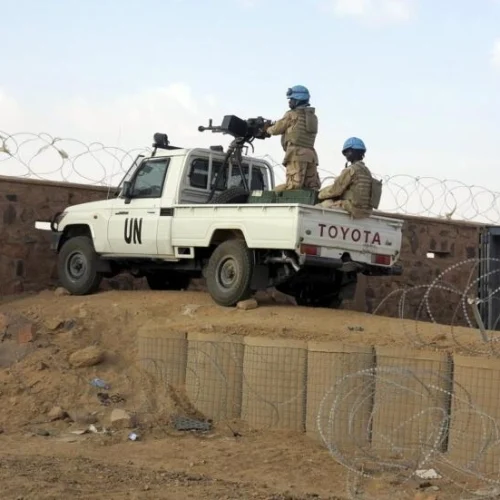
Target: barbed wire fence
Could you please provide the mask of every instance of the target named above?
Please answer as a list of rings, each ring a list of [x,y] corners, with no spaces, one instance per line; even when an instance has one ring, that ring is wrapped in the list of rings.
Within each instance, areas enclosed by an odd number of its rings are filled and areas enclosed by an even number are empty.
[[[120,181],[139,154],[148,155],[152,148],[137,148],[128,150],[118,147],[108,146],[98,142],[86,143],[73,138],[55,137],[46,133],[32,133],[26,132],[8,133],[0,130],[0,175],[52,181],[59,181],[101,186],[116,186]],[[375,176],[383,181],[383,191],[380,210],[385,212],[450,219],[492,223],[497,224],[500,220],[500,192],[480,186],[468,185],[457,180],[445,180],[432,177],[419,177],[408,175],[381,175],[374,172]],[[285,168],[269,155],[257,156],[269,162],[279,183],[285,179]],[[335,175],[320,165],[319,171],[323,186],[334,181]]]

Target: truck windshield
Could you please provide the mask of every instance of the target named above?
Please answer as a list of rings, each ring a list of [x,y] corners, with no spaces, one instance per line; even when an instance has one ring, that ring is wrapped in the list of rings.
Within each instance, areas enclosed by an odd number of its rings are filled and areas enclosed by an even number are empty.
[[[136,170],[141,163],[145,156],[143,155],[138,155],[120,182],[117,188],[118,193],[120,191],[122,187],[124,182],[130,180],[134,174]]]

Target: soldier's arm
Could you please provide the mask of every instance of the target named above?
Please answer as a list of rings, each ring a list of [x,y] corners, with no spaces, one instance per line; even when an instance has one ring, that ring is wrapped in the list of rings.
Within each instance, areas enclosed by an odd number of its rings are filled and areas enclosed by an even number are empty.
[[[332,199],[339,198],[344,193],[351,183],[353,174],[353,169],[350,167],[346,167],[342,172],[336,179],[333,184],[322,189],[318,194],[318,200]]]
[[[288,111],[282,118],[278,120],[271,126],[266,129],[267,133],[271,135],[281,135],[285,133],[288,128],[292,125],[293,121],[292,115]]]

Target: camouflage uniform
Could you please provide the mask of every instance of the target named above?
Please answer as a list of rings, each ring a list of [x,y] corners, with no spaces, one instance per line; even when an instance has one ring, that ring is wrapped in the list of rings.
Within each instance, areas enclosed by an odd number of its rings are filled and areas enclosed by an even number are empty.
[[[319,189],[321,185],[317,170],[318,158],[314,145],[318,129],[318,120],[313,107],[298,106],[297,108],[287,111],[283,117],[266,130],[271,135],[281,135],[281,143],[285,153],[283,164],[286,168],[286,183],[275,187],[275,192],[304,188]]]
[[[323,200],[317,206],[328,208],[340,208],[345,210],[351,214],[353,218],[363,218],[371,215],[373,208],[371,202],[372,178],[370,171],[366,166],[363,161],[358,161],[345,168],[333,184],[322,189],[318,194],[318,200]]]

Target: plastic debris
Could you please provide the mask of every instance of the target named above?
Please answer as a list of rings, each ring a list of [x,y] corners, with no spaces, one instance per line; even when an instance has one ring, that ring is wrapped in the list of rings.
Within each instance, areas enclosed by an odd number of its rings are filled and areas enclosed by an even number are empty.
[[[87,429],[81,429],[83,430],[79,430],[71,431],[71,434],[80,435],[86,434],[89,430]]]
[[[108,384],[104,381],[103,380],[98,378],[95,378],[89,382],[94,387],[103,389],[108,390],[111,388],[109,384]]]
[[[348,326],[348,330],[351,331],[361,332],[364,331],[364,328],[360,326]]]
[[[203,421],[195,419],[184,417],[173,417],[173,425],[176,430],[183,431],[197,430],[202,431],[207,431],[211,430],[212,426],[212,421]]]
[[[422,479],[438,479],[442,478],[442,476],[438,474],[436,470],[434,469],[423,469],[421,470],[417,470],[416,473],[417,476]]]
[[[128,439],[132,441],[136,441],[139,440],[139,436],[135,433],[130,433],[128,437]]]

